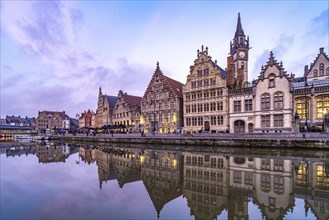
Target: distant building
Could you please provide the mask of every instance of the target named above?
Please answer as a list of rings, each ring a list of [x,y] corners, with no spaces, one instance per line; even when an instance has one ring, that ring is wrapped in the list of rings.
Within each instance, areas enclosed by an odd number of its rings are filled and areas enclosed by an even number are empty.
[[[61,112],[53,111],[44,111],[40,112],[39,110],[37,120],[37,130],[40,131],[44,131],[48,129],[64,129],[63,121],[65,120],[65,111]]]
[[[113,109],[115,105],[117,97],[116,96],[112,96],[104,95],[103,96],[101,88],[100,86],[99,90],[97,108],[96,112],[95,125],[97,127],[101,127],[105,125],[112,125],[113,111]]]
[[[36,128],[36,124],[37,120],[35,117],[29,118],[27,116],[25,117],[16,116],[12,115],[14,116],[6,116],[5,123],[6,124],[14,126],[20,126],[29,127],[33,132]]]
[[[118,94],[114,109],[113,110],[113,117],[112,121],[113,125],[123,125],[127,128],[123,131],[130,132],[138,131],[138,126],[140,122],[141,106],[141,101],[142,97],[129,95],[121,90],[120,90]]]
[[[82,112],[79,118],[79,128],[88,127],[95,127],[95,123],[96,113],[89,109],[86,111]]]
[[[155,132],[162,133],[167,133],[180,132],[182,128],[183,124],[183,103],[182,88],[183,84],[164,75],[160,68],[158,62],[156,69],[152,76],[152,77],[141,101],[141,120],[140,122],[141,128],[144,132],[149,133]]]

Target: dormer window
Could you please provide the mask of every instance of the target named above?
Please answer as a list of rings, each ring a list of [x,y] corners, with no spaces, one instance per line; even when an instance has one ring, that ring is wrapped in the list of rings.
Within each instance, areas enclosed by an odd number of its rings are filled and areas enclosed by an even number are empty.
[[[313,72],[313,76],[316,77],[318,76],[318,70],[314,70]]]
[[[270,74],[269,77],[269,86],[267,87],[271,88],[274,88],[275,86],[275,74]]]
[[[319,76],[324,76],[324,64],[322,63],[321,62],[320,67]]]

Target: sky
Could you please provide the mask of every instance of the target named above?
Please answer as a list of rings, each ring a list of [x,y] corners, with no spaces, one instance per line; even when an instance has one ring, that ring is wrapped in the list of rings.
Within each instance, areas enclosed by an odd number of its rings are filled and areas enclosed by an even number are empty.
[[[197,57],[197,50],[207,46],[209,54],[224,70],[232,39],[236,29],[238,13],[240,13],[243,31],[250,38],[249,64],[248,69],[250,81],[257,78],[263,65],[267,62],[271,50],[278,62],[282,61],[286,71],[298,77],[303,76],[304,66],[312,64],[322,46],[329,55],[329,1],[220,1],[117,1],[95,0],[36,1],[0,0],[1,27],[0,50],[0,86],[0,112],[1,118],[12,115],[24,117],[38,117],[38,111],[65,111],[70,117],[74,117],[87,109],[96,110],[99,87],[101,87],[104,94],[116,96],[120,89],[130,95],[143,96],[158,62],[163,73],[167,76],[185,84],[190,67]]]

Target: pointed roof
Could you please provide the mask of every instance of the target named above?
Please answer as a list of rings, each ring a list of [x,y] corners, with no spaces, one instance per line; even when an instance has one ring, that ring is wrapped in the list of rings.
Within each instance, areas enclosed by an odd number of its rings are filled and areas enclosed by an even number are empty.
[[[237,26],[235,34],[235,37],[240,36],[245,36],[242,26],[241,22],[240,13],[238,13]]]
[[[108,100],[109,106],[114,108],[116,101],[117,97],[115,96],[104,95],[107,100]]]
[[[182,89],[183,84],[179,82],[164,75],[165,78],[172,88],[177,96],[181,98],[183,98]]]
[[[126,100],[129,105],[134,106],[140,106],[142,97],[129,95],[127,93],[123,93],[123,95],[122,95],[125,100]]]

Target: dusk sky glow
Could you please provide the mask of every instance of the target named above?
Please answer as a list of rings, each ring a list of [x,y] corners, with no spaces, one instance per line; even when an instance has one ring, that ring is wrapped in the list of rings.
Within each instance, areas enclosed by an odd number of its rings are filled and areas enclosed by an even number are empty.
[[[314,61],[321,47],[329,55],[329,1],[173,1],[23,1],[0,0],[1,20],[0,58],[1,72],[1,105],[0,112],[2,119],[7,115],[37,117],[39,111],[65,111],[71,118],[87,109],[96,110],[98,89],[101,85],[103,93],[116,96],[121,89],[131,95],[143,96],[158,61],[164,74],[184,84],[190,68],[197,56],[197,51],[203,45],[208,47],[210,56],[217,61],[219,66],[225,69],[230,43],[235,34],[238,13],[240,12],[242,25],[245,34],[249,35],[251,48],[249,54],[249,81],[257,78],[262,66],[266,63],[272,50],[276,60],[283,62],[283,66],[287,72],[299,77],[303,75],[304,67]]]

